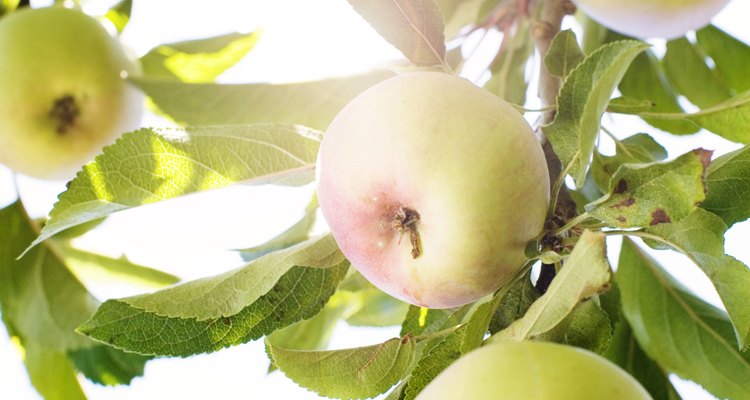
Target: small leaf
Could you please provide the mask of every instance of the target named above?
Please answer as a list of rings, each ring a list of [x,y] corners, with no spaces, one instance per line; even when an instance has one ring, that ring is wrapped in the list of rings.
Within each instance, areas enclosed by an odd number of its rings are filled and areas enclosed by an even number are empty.
[[[720,218],[702,209],[696,209],[693,213],[679,221],[669,224],[663,224],[652,227],[646,231],[652,234],[661,237],[675,249],[690,257],[704,272],[712,282],[724,305],[735,328],[736,335],[741,349],[747,349],[750,344],[750,309],[747,305],[747,301],[750,297],[750,268],[732,257],[724,254],[724,234],[727,228]]]
[[[600,128],[600,121],[613,92],[632,60],[647,47],[644,43],[636,41],[620,41],[604,45],[585,58],[568,76],[563,85],[557,100],[557,112],[552,123],[543,127],[544,134],[549,138],[557,154],[565,166],[572,164],[571,174],[579,188],[584,184],[586,172]]]
[[[244,261],[248,262],[271,252],[284,249],[309,239],[310,233],[316,220],[316,214],[318,207],[317,196],[315,194],[306,207],[303,217],[297,222],[286,230],[261,245],[249,248],[237,250]]]
[[[742,41],[711,25],[697,31],[696,36],[697,42],[700,47],[713,61],[716,67],[715,69],[722,81],[736,93],[742,93],[750,90],[750,76],[747,72],[747,66],[750,65],[750,46]]]
[[[104,217],[114,212],[187,194],[227,186],[235,182],[251,180],[255,183],[300,184],[311,182],[321,134],[299,126],[265,124],[246,126],[225,126],[190,128],[185,131],[157,131],[145,129],[125,134],[114,144],[105,148],[103,154],[96,157],[95,161],[86,165],[69,184],[50,213],[50,219],[30,248],[65,229]]]
[[[580,302],[606,290],[609,284],[610,276],[610,269],[606,256],[605,235],[586,231],[581,237],[562,268],[550,285],[546,293],[534,302],[522,318],[514,322],[507,328],[495,334],[488,339],[491,342],[512,340],[517,341],[532,339],[553,329],[565,319]]]
[[[585,56],[578,44],[575,33],[571,30],[565,30],[560,32],[553,38],[549,49],[544,58],[544,62],[549,72],[564,79],[583,60]]]
[[[362,399],[372,397],[385,392],[401,379],[412,362],[416,351],[416,340],[409,335],[402,338],[393,338],[383,343],[371,346],[350,349],[321,351],[303,351],[279,348],[266,341],[267,354],[286,376],[299,385],[326,397]]]
[[[710,161],[711,151],[698,149],[687,153],[670,162],[646,164],[625,164],[618,169],[610,181],[608,195],[586,206],[588,213],[612,226],[623,227],[641,227],[677,221],[691,213],[705,197],[705,186],[704,179],[707,167]]]
[[[106,301],[87,322],[79,327],[78,331],[94,339],[128,351],[146,355],[183,356],[215,351],[222,348],[254,340],[293,323],[313,316],[321,310],[343,278],[349,265],[338,250],[331,236],[327,235],[300,244],[291,248],[264,256],[241,268],[214,277],[204,278],[151,294]]]
[[[739,353],[731,326],[721,311],[698,301],[663,271],[659,264],[635,245],[632,241],[626,238],[623,242],[616,279],[621,290],[622,310],[638,342],[645,352],[663,368],[684,378],[696,382],[718,397],[735,399],[750,398],[750,356]]]
[[[238,62],[252,50],[260,37],[260,32],[246,33],[233,33],[215,37],[161,45],[154,48],[140,59],[144,78],[156,78],[174,80],[193,83],[213,82],[219,75]]]
[[[343,107],[359,93],[379,82],[394,75],[387,71],[375,71],[367,74],[300,83],[278,84],[260,83],[244,84],[188,83],[156,79],[132,79],[133,83],[146,93],[160,109],[176,121],[188,125],[224,125],[231,124],[278,123],[299,124],[315,129],[324,130]]]
[[[118,33],[122,33],[123,30],[129,21],[130,19],[132,8],[132,0],[119,0],[114,6],[109,9],[105,15],[105,18],[111,22],[116,29]]]
[[[706,178],[707,192],[705,201],[701,205],[701,207],[721,217],[730,228],[734,223],[750,219],[750,202],[742,200],[750,199],[750,145],[744,147],[719,157],[712,161]]]
[[[701,108],[706,108],[717,104],[730,98],[732,93],[719,80],[714,72],[708,65],[695,46],[684,37],[667,42],[667,50],[662,62],[663,62],[667,76],[676,89],[681,93],[691,102]],[[698,81],[701,85],[695,85]]]
[[[443,65],[445,59],[444,26],[442,14],[433,0],[389,0],[385,1],[365,0],[348,0],[354,10],[370,23],[377,32],[390,43],[398,49],[415,65],[426,67]]]

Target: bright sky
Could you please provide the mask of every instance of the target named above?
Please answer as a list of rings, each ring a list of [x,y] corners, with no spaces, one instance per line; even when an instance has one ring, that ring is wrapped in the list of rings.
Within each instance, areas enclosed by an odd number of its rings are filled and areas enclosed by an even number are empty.
[[[244,61],[221,77],[222,82],[270,81],[277,82],[313,79],[367,70],[385,60],[400,58],[400,54],[383,40],[342,0],[267,0],[237,1],[160,0],[156,1],[135,1],[132,22],[122,38],[138,56],[157,44],[225,33],[232,31],[251,31],[262,27],[263,35],[258,45]],[[239,260],[223,249],[246,247],[260,243],[279,232],[299,218],[311,192],[310,186],[299,189],[239,187],[147,206],[114,216],[101,226],[98,236],[82,239],[79,245],[116,255],[125,252],[134,261],[158,267],[188,279],[214,274],[240,265]],[[112,389],[94,385],[82,378],[83,386],[91,399],[120,399],[203,398],[318,399],[316,395],[298,387],[278,372],[266,376],[268,364],[261,340],[212,354],[182,359],[164,359],[148,363],[145,378],[136,379],[131,386]],[[0,390],[18,400],[39,399],[2,327],[0,336]],[[34,214],[44,215],[51,206],[63,184],[20,179],[22,194]],[[334,335],[332,345],[337,348],[374,344],[398,334],[398,329],[357,329],[341,324]],[[742,17],[750,16],[750,6],[747,1],[736,0],[715,20],[722,28],[750,42],[750,33]],[[666,257],[664,262],[693,289],[716,301],[716,296],[706,279],[677,254]],[[671,136],[657,133],[657,139],[669,146],[674,143],[678,148],[671,157],[700,145],[724,153],[734,147],[707,134],[698,141],[676,142]],[[740,239],[750,237],[750,224],[744,223],[733,228],[727,238],[727,251],[750,265],[750,257]],[[0,165],[0,207],[12,201],[9,171]],[[101,283],[93,291],[102,298],[134,294],[134,290]],[[208,212],[197,212],[202,205],[222,203]],[[145,118],[147,125],[159,123],[159,119]],[[689,399],[699,399],[699,394],[691,391]],[[634,122],[633,132],[644,128]]]

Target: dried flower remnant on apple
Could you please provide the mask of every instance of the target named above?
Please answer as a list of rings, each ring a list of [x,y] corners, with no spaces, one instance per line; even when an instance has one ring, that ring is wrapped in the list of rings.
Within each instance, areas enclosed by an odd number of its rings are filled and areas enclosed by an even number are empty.
[[[321,144],[316,172],[320,207],[334,237],[345,255],[364,276],[386,293],[413,304],[434,308],[451,308],[475,301],[507,283],[525,263],[524,247],[541,233],[549,201],[549,177],[542,149],[527,122],[509,103],[463,79],[440,72],[411,72],[379,83],[358,96],[339,113],[328,129]],[[518,212],[518,204],[524,204],[524,213]]]

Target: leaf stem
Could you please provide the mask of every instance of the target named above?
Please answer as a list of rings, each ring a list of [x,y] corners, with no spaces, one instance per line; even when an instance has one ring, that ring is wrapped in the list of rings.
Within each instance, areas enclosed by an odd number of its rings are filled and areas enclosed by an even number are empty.
[[[562,227],[555,232],[555,235],[561,235],[578,225],[587,219],[591,218],[591,215],[585,212],[568,221],[563,227]]]

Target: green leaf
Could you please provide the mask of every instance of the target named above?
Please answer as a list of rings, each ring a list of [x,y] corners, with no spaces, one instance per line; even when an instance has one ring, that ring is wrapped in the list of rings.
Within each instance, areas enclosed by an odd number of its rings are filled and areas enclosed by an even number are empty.
[[[664,271],[658,263],[640,249],[627,237],[623,242],[616,278],[621,291],[623,312],[638,342],[645,352],[664,369],[699,384],[718,397],[735,399],[750,398],[750,361],[747,353],[743,354],[738,351],[731,327],[722,312],[703,303],[699,303]]]
[[[701,108],[710,107],[730,98],[732,93],[722,84],[712,69],[707,65],[706,61],[697,48],[684,37],[667,42],[667,51],[662,61],[667,75],[674,87],[692,103]],[[696,82],[701,82],[697,86]]]
[[[656,105],[651,100],[643,99],[636,99],[625,96],[621,96],[610,100],[607,110],[609,112],[628,114],[637,114],[643,112],[652,110]]]
[[[55,241],[54,245],[70,271],[78,278],[83,281],[116,281],[120,283],[129,283],[140,286],[158,288],[176,283],[180,278],[162,271],[132,263],[125,257],[113,258],[76,248],[66,243],[60,243]]]
[[[376,71],[366,74],[299,83],[277,84],[261,83],[241,84],[188,83],[155,79],[133,79],[132,82],[147,94],[160,109],[178,122],[189,125],[208,125],[249,124],[266,122],[300,124],[315,129],[324,130],[343,107],[357,95],[374,84],[393,76],[393,72],[383,71]]]
[[[198,127],[172,131],[157,131],[145,129],[125,134],[114,144],[105,148],[95,161],[86,165],[69,184],[50,213],[50,218],[31,247],[65,229],[104,217],[114,212],[195,192],[224,187],[240,181],[252,181],[252,183],[301,184],[311,182],[321,134],[299,126],[266,124],[244,126]]]
[[[691,213],[705,197],[705,188],[704,177],[710,160],[711,152],[703,149],[698,149],[687,153],[670,162],[645,164],[626,164],[621,166],[612,177],[609,184],[609,193],[604,197],[586,206],[587,213],[611,226],[624,227],[641,227],[677,221]]]
[[[571,30],[565,30],[560,32],[553,38],[548,51],[544,58],[544,63],[550,73],[562,78],[566,78],[569,74],[585,57],[585,56],[578,44],[575,33]]]
[[[614,333],[609,347],[604,355],[611,361],[618,365],[639,381],[655,400],[672,400],[679,399],[675,389],[671,383],[667,374],[652,360],[647,356],[636,340],[631,329],[626,320],[622,319],[615,326]]]
[[[315,194],[306,207],[304,215],[301,219],[286,230],[261,245],[243,249],[237,250],[244,261],[248,262],[271,252],[287,248],[303,241],[309,239],[311,231],[316,220],[316,214],[318,207],[317,196]]]
[[[418,336],[437,332],[450,327],[458,325],[469,312],[470,307],[466,306],[455,309],[431,309],[414,306],[410,306],[401,328],[400,336],[409,335]]]
[[[86,397],[77,379],[76,372],[66,353],[27,341],[25,347],[25,358],[24,362],[33,386],[45,400],[85,400]]]
[[[727,226],[731,226],[735,223],[750,218],[750,202],[741,200],[750,199],[750,145],[726,154],[713,160],[709,166],[706,181],[708,191],[705,200],[701,205],[701,207],[717,215],[723,219]]]
[[[526,75],[526,66],[534,49],[533,37],[529,34],[530,24],[526,19],[519,19],[514,33],[508,32],[503,36],[503,41],[497,55],[490,65],[491,79],[484,85],[485,89],[514,104],[524,105],[526,99],[526,93],[529,79]]]
[[[741,349],[747,349],[750,344],[750,309],[747,305],[747,301],[750,297],[750,268],[732,257],[724,254],[724,234],[727,228],[720,218],[711,213],[699,208],[687,217],[674,223],[668,224],[661,224],[650,228],[646,231],[661,238],[674,249],[679,251],[686,255],[698,265],[711,280],[723,303],[735,328],[736,336]]]
[[[354,9],[385,39],[404,54],[413,64],[424,67],[439,66],[443,65],[445,58],[444,27],[443,18],[440,10],[432,0],[389,0],[385,1],[365,0],[348,0]]]
[[[736,93],[742,93],[750,90],[750,76],[747,72],[747,66],[750,65],[750,46],[742,41],[711,25],[697,31],[696,36],[697,42],[700,47],[713,61],[716,67],[715,69],[724,84],[730,88]]]
[[[132,0],[119,0],[114,6],[109,9],[105,15],[105,18],[111,22],[116,29],[118,33],[122,33],[123,30],[129,21],[130,19],[132,8]]]
[[[668,113],[679,113],[684,112],[677,101],[677,95],[667,79],[659,61],[653,53],[649,50],[637,56],[624,76],[618,87],[622,95],[631,99],[645,101],[653,105],[649,111]],[[689,121],[677,120],[668,120],[654,119],[642,116],[644,121],[655,127],[674,134],[684,135],[697,132],[699,128]]]
[[[391,326],[401,324],[404,319],[410,305],[393,297],[374,287],[369,288],[356,292],[356,299],[360,302],[361,307],[346,318],[346,322],[354,326]]]
[[[84,374],[90,381],[103,385],[108,385],[129,384],[133,378],[143,376],[145,364],[150,358],[145,356],[130,353],[126,353],[108,346],[99,345],[90,348],[71,351],[69,355],[73,362],[77,370]]]
[[[580,302],[604,291],[608,288],[610,277],[610,269],[606,256],[606,249],[605,236],[600,233],[585,231],[561,269],[550,285],[546,293],[531,305],[525,315],[520,319],[514,322],[507,328],[495,334],[488,339],[491,342],[512,340],[517,341],[532,339],[553,329],[565,319]]]
[[[508,293],[508,289],[501,289],[488,301],[480,304],[470,315],[465,323],[438,340],[436,344],[422,354],[409,376],[404,389],[404,400],[413,400],[424,387],[455,360],[480,346],[488,329],[491,320],[504,296]]]
[[[600,354],[605,352],[609,346],[610,341],[612,337],[612,326],[608,315],[598,304],[598,302],[593,299],[581,303],[576,306],[565,319],[554,328],[540,336],[541,340],[560,343],[586,349]]]
[[[106,301],[89,320],[78,328],[79,332],[115,347],[142,354],[173,356],[185,356],[212,351],[253,340],[298,321],[312,317],[321,310],[345,275],[349,264],[339,251],[330,234],[262,257],[239,269],[213,277],[204,278],[150,294]]]
[[[20,202],[0,210],[0,309],[3,320],[13,336],[17,336],[26,353],[26,366],[34,386],[46,398],[75,399],[84,397],[76,379],[71,359],[75,361],[75,354],[103,351],[102,346],[76,333],[76,326],[86,320],[96,309],[98,302],[70,272],[53,248],[46,244],[34,248],[19,260],[15,258],[36,235]],[[129,373],[121,374],[105,383],[126,383],[142,373],[146,358],[142,357],[136,359],[120,351],[108,351],[108,359],[89,359],[85,371],[88,377],[109,373],[112,365],[128,365]]]
[[[527,312],[529,308],[541,295],[534,286],[530,277],[531,269],[523,277],[512,282],[508,287],[507,292],[502,298],[489,325],[489,330],[491,334],[498,332],[508,327],[515,321],[522,317]]]
[[[650,136],[644,133],[640,133],[628,137],[620,141],[615,140],[616,152],[615,156],[604,156],[597,152],[594,152],[594,157],[592,162],[591,173],[598,187],[603,191],[608,191],[610,180],[620,166],[631,163],[635,164],[648,163],[664,160],[667,156],[667,151]]]
[[[267,354],[286,376],[299,385],[325,397],[362,399],[372,397],[385,392],[403,377],[414,358],[416,350],[416,340],[408,335],[401,338],[394,338],[378,345],[349,349],[321,351],[304,351],[280,348],[266,341]]]
[[[192,83],[199,83],[212,82],[222,73],[239,61],[253,49],[260,37],[260,32],[246,33],[233,33],[210,38],[186,41],[161,45],[154,48],[140,59],[144,77],[182,81]]]
[[[674,113],[642,112],[637,115],[653,120],[676,121],[687,121],[734,142],[741,143],[750,143],[750,90],[732,98],[724,102],[717,104],[712,107],[693,113]]]
[[[648,46],[638,41],[621,41],[607,44],[599,48],[580,62],[576,68],[572,70],[563,84],[557,99],[557,112],[552,123],[543,127],[544,133],[551,142],[555,151],[565,166],[572,164],[571,173],[579,188],[584,184],[586,172],[600,128],[600,121],[614,90],[633,59]]]

